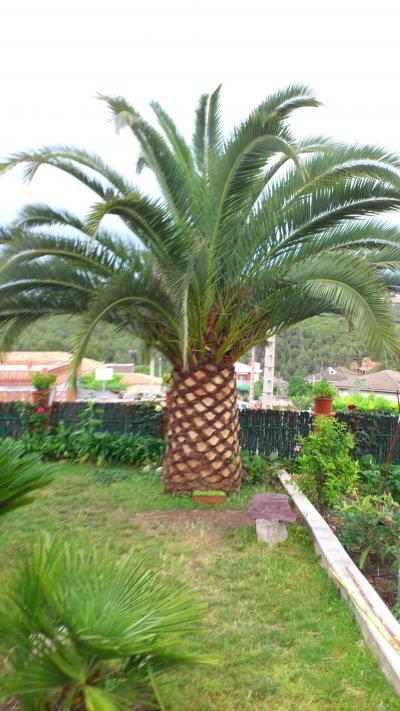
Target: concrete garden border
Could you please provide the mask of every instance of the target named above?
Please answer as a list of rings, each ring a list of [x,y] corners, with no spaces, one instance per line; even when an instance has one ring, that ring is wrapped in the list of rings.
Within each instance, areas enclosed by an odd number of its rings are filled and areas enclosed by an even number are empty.
[[[383,672],[392,684],[398,696],[400,696],[400,625],[381,598],[366,579],[351,559],[327,523],[308,499],[298,488],[288,473],[283,470],[279,473],[280,482],[291,498],[298,512],[308,526],[313,538],[316,551],[321,557],[321,563],[341,593],[342,597],[348,601],[354,609],[355,617],[369,648],[377,657]]]

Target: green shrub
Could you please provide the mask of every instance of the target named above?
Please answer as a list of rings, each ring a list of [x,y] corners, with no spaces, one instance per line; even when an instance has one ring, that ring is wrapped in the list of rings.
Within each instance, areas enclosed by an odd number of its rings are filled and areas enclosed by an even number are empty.
[[[310,399],[312,388],[311,384],[306,381],[303,376],[294,375],[289,378],[287,393],[292,400],[296,397],[301,397],[308,396]]]
[[[34,454],[26,454],[22,445],[15,440],[7,438],[0,442],[0,516],[20,507],[27,505],[33,501],[33,497],[29,495],[34,491],[47,485],[51,481],[53,468],[42,464],[39,457]]]
[[[132,433],[90,432],[68,428],[62,422],[57,425],[55,433],[48,431],[44,432],[41,436],[24,434],[20,440],[26,452],[34,452],[39,453],[46,459],[54,460],[68,459],[82,463],[93,462],[98,465],[113,464],[142,465],[151,463],[159,466],[162,462],[165,446],[164,440],[160,438],[147,436],[138,436]]]
[[[30,435],[34,434],[42,437],[43,432],[47,427],[49,415],[48,411],[42,405],[33,405],[26,401],[22,401],[18,403],[18,407],[20,415],[22,428],[22,434],[26,433]]]
[[[337,392],[333,385],[329,381],[325,379],[321,379],[315,383],[312,389],[312,393],[313,397],[330,398],[334,398]]]
[[[36,389],[41,391],[45,391],[49,390],[52,385],[56,382],[57,375],[53,373],[48,373],[44,371],[35,373],[32,377],[32,384]]]
[[[272,482],[275,477],[277,469],[282,467],[282,463],[276,452],[273,452],[266,458],[261,455],[255,453],[251,453],[244,449],[241,452],[242,463],[243,467],[243,476],[242,485],[250,486],[261,485],[265,485]]]
[[[355,444],[354,436],[349,432],[345,424],[338,422],[332,417],[318,416],[315,421],[315,431],[310,433],[307,437],[299,440],[301,451],[297,459],[296,465],[297,477],[300,488],[320,510],[330,509],[337,505],[345,495],[354,491],[358,481],[359,463],[351,458],[350,453]]]
[[[388,494],[381,495],[370,495],[358,497],[354,500],[346,503],[340,508],[341,526],[339,536],[346,549],[358,556],[359,567],[363,568],[372,554],[382,562],[388,561],[397,567],[399,559],[400,547],[400,505]]]
[[[134,553],[123,560],[117,560],[106,551],[78,543],[51,542],[46,538],[33,548],[25,551],[12,568],[0,596],[0,645],[8,651],[7,661],[0,672],[0,682],[3,698],[17,697],[26,711],[43,710],[52,711],[78,709],[93,711],[130,711],[134,702],[156,703],[157,708],[164,708],[160,697],[159,678],[165,671],[178,668],[183,664],[210,663],[211,659],[186,649],[185,637],[198,628],[205,611],[204,605],[195,598],[192,591],[176,581],[149,570]]]
[[[360,392],[356,392],[350,395],[336,397],[333,404],[334,410],[337,412],[347,412],[349,408],[349,405],[355,405],[358,412],[363,413],[369,413],[378,412],[382,414],[397,414],[398,409],[397,404],[381,396],[377,396],[372,392],[367,396],[363,396]]]
[[[377,495],[390,494],[396,501],[400,502],[400,466],[392,464],[385,469],[385,465],[377,463],[370,454],[366,454],[359,461],[361,470],[360,479],[360,490],[363,495]]]
[[[81,376],[80,379],[80,385],[84,388],[99,391],[103,389],[103,382],[95,379],[95,372],[89,374]],[[118,373],[114,373],[112,379],[106,382],[106,386],[107,390],[117,392],[121,392],[125,391],[128,387],[128,385],[122,382],[122,374]]]
[[[302,411],[307,410],[310,408],[311,404],[311,399],[310,395],[296,395],[291,398],[292,403],[298,410]]]
[[[23,408],[22,420],[23,424],[23,431],[20,441],[26,453],[40,453],[44,459],[69,459],[83,463],[89,461],[94,462],[99,465],[108,464],[119,464],[138,465],[152,463],[157,465],[161,464],[165,447],[163,438],[150,436],[141,436],[130,433],[103,432],[98,430],[101,420],[98,416],[104,413],[102,409],[90,403],[78,416],[78,422],[75,428],[67,427],[61,420],[55,429],[51,427],[43,427],[43,416],[36,413],[35,409],[30,406]]]

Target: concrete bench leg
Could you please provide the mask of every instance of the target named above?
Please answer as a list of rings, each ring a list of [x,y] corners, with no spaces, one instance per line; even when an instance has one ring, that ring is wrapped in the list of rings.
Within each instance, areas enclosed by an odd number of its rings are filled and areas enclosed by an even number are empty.
[[[276,520],[270,521],[263,519],[256,519],[256,532],[258,541],[263,541],[272,546],[287,539],[288,535],[287,527],[285,523]]]

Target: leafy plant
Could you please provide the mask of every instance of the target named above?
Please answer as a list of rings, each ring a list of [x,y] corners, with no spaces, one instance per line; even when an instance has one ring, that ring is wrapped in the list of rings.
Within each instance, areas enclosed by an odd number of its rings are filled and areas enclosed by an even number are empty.
[[[336,412],[347,412],[349,408],[349,405],[355,405],[358,412],[363,413],[371,413],[375,412],[385,414],[397,414],[398,409],[397,404],[381,396],[377,396],[372,392],[367,396],[363,396],[360,392],[356,392],[349,395],[336,397],[333,404],[334,408]]]
[[[54,431],[49,428],[42,432],[34,433],[23,433],[20,441],[25,451],[40,453],[45,459],[69,459],[83,463],[88,461],[93,462],[100,466],[106,464],[119,464],[138,465],[152,463],[158,465],[162,462],[165,444],[162,438],[147,436],[139,436],[132,433],[124,433],[104,432],[91,429],[94,420],[88,428],[81,426],[76,429],[68,428],[61,420]]]
[[[312,389],[312,393],[313,397],[330,398],[334,398],[337,392],[333,385],[329,381],[325,379],[321,379],[315,383]]]
[[[84,388],[97,391],[103,389],[103,384],[100,380],[96,380],[95,373],[90,373],[80,377],[80,385]],[[107,381],[107,390],[118,392],[122,392],[127,389],[128,385],[122,382],[122,374],[118,373],[113,373],[113,376],[111,380]]]
[[[117,560],[106,551],[77,542],[66,543],[45,539],[17,559],[0,595],[0,643],[8,651],[7,662],[1,673],[0,687],[4,698],[17,697],[26,711],[40,709],[69,711],[78,708],[94,711],[128,711],[135,700],[148,701],[150,689],[158,708],[164,708],[159,687],[159,676],[168,670],[178,668],[184,664],[210,663],[212,659],[187,649],[184,638],[198,628],[205,611],[204,605],[194,597],[193,592],[176,581],[149,570],[144,562],[134,553],[122,560]]]
[[[287,392],[288,396],[292,399],[299,396],[306,396],[310,397],[312,389],[311,384],[306,381],[304,377],[296,375],[290,377]]]
[[[56,382],[57,376],[55,373],[48,373],[44,371],[36,373],[32,375],[32,383],[34,387],[38,390],[42,391],[46,391],[50,389],[51,385]]]
[[[292,397],[291,400],[293,405],[300,411],[309,409],[311,405],[311,399],[310,395],[305,394],[307,395],[297,395]]]
[[[255,453],[251,453],[247,450],[242,450],[243,476],[243,484],[247,486],[262,485],[272,482],[275,477],[276,470],[282,467],[282,462],[277,453],[273,452],[266,458],[261,455]]]
[[[0,516],[32,502],[34,497],[30,496],[32,492],[47,485],[52,479],[53,467],[43,465],[37,455],[25,454],[23,447],[20,443],[10,438],[0,441]]]
[[[391,464],[385,472],[385,466],[376,462],[370,454],[366,454],[359,461],[361,470],[360,479],[360,486],[361,492],[365,495],[381,495],[387,493],[391,495],[396,500],[400,502],[400,466]]]
[[[49,415],[47,409],[40,404],[33,405],[25,401],[18,403],[22,430],[23,434],[33,435],[41,437],[47,426]]]
[[[341,423],[330,417],[318,416],[315,421],[315,430],[306,437],[299,440],[301,451],[295,464],[299,486],[302,490],[317,506],[321,510],[331,509],[338,504],[345,495],[354,491],[358,482],[359,466],[358,462],[352,459],[350,453],[355,444],[354,436],[349,432],[345,424]]]
[[[354,500],[345,503],[340,510],[340,514],[342,525],[339,535],[344,546],[350,551],[358,555],[360,568],[364,568],[369,557],[374,554],[383,562],[388,560],[399,569],[400,544],[400,504],[393,499],[390,494],[385,493],[381,495],[370,495],[358,497]]]
[[[268,467],[266,459],[260,455],[251,453],[246,450],[241,451],[243,469],[242,473],[243,479],[243,484],[250,485],[265,484],[267,476]]]

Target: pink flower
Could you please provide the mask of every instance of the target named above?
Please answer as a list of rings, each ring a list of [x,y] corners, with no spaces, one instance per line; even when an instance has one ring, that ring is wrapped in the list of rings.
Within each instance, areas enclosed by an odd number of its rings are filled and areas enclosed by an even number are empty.
[[[301,446],[299,445],[295,445],[294,449],[293,450],[295,454],[299,454],[301,451]]]
[[[37,409],[37,413],[41,414],[45,412],[45,408],[41,406],[40,405]]]

